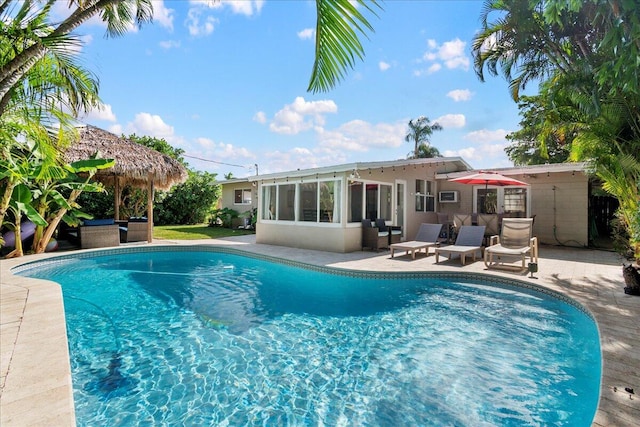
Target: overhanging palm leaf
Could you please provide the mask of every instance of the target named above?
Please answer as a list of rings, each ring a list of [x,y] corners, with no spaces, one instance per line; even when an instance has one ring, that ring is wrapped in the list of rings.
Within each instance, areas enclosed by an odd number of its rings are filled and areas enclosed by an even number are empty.
[[[358,0],[354,2],[350,0],[316,0],[317,8],[316,43],[315,58],[308,90],[314,93],[321,91],[328,91],[344,78],[346,69],[354,67],[356,57],[364,59],[364,50],[358,38],[357,31],[366,36],[367,30],[373,32],[373,28],[358,8],[363,7],[369,12],[377,16],[374,7],[381,8],[378,0]]]

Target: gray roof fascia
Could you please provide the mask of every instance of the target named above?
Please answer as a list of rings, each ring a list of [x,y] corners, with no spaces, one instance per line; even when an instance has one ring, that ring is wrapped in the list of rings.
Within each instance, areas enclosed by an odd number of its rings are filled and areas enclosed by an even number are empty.
[[[506,176],[509,175],[526,175],[542,173],[578,172],[582,172],[586,173],[589,169],[587,162],[572,162],[568,163],[558,163],[538,165],[530,165],[505,168],[495,168],[479,169],[472,172],[488,171],[501,173]],[[436,175],[436,179],[447,179],[454,178],[468,174],[470,171],[465,172],[441,173]]]
[[[391,161],[360,162],[338,165],[316,168],[304,169],[260,175],[256,175],[246,178],[250,181],[269,180],[288,178],[294,178],[335,173],[344,173],[356,170],[361,171],[369,169],[386,168],[399,167],[412,165],[433,164],[441,163],[446,164],[454,163],[461,168],[472,171],[472,167],[460,157],[439,157],[437,158],[407,159],[403,159]]]

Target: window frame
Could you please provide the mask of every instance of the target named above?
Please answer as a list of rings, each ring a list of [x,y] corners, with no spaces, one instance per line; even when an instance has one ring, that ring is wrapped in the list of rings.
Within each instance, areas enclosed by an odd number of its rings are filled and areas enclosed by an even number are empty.
[[[414,207],[416,212],[435,212],[436,201],[435,194],[436,193],[435,188],[436,182],[426,179],[415,179],[415,203]]]
[[[253,201],[253,190],[250,188],[240,188],[238,189],[234,189],[234,205],[240,205],[244,206],[251,205]],[[238,200],[238,192],[240,192],[240,197],[241,201],[240,202],[236,201]],[[249,198],[247,203],[245,196],[248,192]]]

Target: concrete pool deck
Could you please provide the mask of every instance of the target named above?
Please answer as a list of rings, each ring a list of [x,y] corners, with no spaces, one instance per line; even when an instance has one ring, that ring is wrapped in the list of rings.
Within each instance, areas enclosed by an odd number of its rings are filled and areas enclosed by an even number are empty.
[[[533,279],[524,274],[495,270],[487,271],[482,261],[471,262],[461,267],[459,260],[443,261],[436,265],[434,256],[417,255],[415,261],[399,252],[392,260],[389,252],[357,252],[342,254],[256,244],[254,235],[215,240],[179,241],[157,240],[153,245],[228,245],[241,250],[307,263],[338,268],[387,272],[394,271],[441,271],[467,273],[483,273],[520,280],[560,292],[585,306],[595,317],[599,327],[603,360],[603,373],[599,406],[592,426],[638,426],[640,422],[640,297],[625,295],[621,269],[622,261],[615,253],[595,250],[545,246],[540,249],[539,271]],[[75,422],[65,323],[60,287],[56,283],[11,275],[10,269],[23,263],[45,259],[59,254],[45,254],[0,261],[0,423],[3,427],[20,426],[73,426]],[[635,389],[635,395],[624,391],[626,387]]]

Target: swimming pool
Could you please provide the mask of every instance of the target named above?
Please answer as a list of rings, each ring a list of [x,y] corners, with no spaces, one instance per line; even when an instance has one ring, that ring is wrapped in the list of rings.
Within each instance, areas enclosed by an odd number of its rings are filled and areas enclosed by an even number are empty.
[[[340,273],[321,268],[299,268],[213,248],[209,250],[155,251],[66,258],[25,268],[20,274],[51,279],[62,284],[67,316],[78,424],[229,425],[417,425],[563,425],[590,425],[597,405],[600,377],[600,353],[597,329],[592,319],[576,306],[540,292],[474,278],[475,284],[451,275]]]

